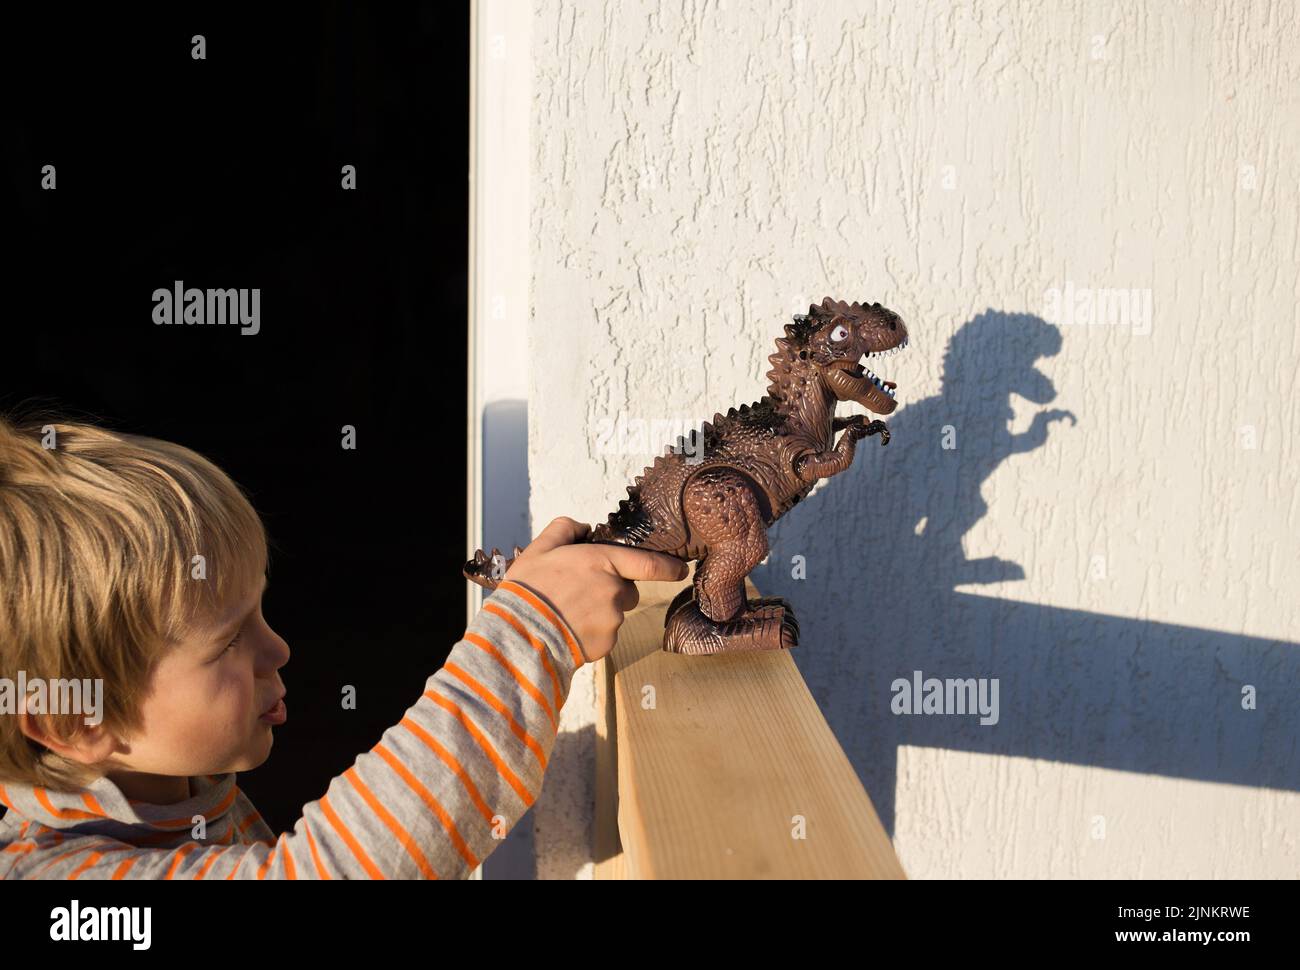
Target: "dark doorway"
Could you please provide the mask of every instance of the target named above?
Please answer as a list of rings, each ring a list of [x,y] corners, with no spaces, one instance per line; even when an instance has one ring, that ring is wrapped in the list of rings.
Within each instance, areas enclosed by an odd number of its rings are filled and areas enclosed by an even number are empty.
[[[0,40],[9,108],[3,166],[9,302],[0,352],[0,409],[40,401],[127,431],[174,440],[210,457],[250,491],[274,541],[265,615],[294,651],[283,673],[292,712],[264,766],[237,779],[275,831],[282,831],[410,706],[464,629],[465,453],[469,78],[469,6],[334,3],[284,9],[277,5],[139,8],[128,6],[10,12]],[[260,319],[256,334],[237,326],[157,326],[152,294],[179,281],[186,287],[259,289]],[[356,688],[357,710],[341,710],[341,690]],[[356,428],[356,450],[341,447],[344,424]],[[45,165],[54,165],[55,189],[43,188]],[[355,190],[343,187],[348,165],[355,166]],[[204,57],[196,60],[194,35],[203,35]]]

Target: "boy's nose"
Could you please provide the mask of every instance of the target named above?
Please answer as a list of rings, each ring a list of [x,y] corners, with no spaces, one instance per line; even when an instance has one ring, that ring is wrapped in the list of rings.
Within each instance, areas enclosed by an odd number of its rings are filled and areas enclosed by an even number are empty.
[[[286,664],[290,658],[291,652],[287,642],[272,629],[268,627],[270,634],[270,648],[264,653],[268,664],[273,670],[278,670]]]

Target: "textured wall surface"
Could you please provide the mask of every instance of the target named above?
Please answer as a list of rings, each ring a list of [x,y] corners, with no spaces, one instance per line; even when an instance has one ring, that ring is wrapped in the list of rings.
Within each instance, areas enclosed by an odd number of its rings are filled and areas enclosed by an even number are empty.
[[[909,322],[911,347],[875,368],[900,386],[890,446],[863,441],[853,469],[825,483],[774,528],[770,558],[752,574],[760,590],[792,599],[803,630],[796,661],[871,795],[911,876],[1296,876],[1300,868],[1300,500],[1297,496],[1300,30],[1293,3],[1035,4],[537,1],[533,9],[530,464],[535,528],[559,514],[600,522],[671,435],[636,436],[637,422],[698,420],[762,395],[773,341],[791,315],[825,296],[883,302]],[[582,843],[591,699],[578,681],[566,717],[568,768],[557,766],[538,809],[539,876],[583,875]],[[998,680],[998,723],[963,714],[893,714],[891,683],[921,676]]]

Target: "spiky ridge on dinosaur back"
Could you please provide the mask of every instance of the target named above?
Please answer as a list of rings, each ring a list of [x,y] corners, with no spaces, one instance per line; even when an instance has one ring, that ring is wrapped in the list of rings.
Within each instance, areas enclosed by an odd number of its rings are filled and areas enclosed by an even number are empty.
[[[784,434],[787,417],[779,408],[776,400],[766,396],[753,404],[730,408],[726,414],[715,413],[711,421],[705,421],[697,433],[693,431],[691,439],[681,436],[637,476],[627,490],[629,498],[619,501],[617,510],[609,515],[607,525],[597,527],[597,537],[614,538],[636,545],[644,543],[656,530],[656,525],[642,498],[642,485],[647,478],[666,472],[669,467],[679,467],[691,456],[700,459],[713,455],[729,425],[744,424],[762,433],[776,435]],[[685,527],[681,522],[681,540],[685,542]],[[674,525],[679,524],[675,515],[672,519]],[[791,326],[786,326],[787,333],[791,332]]]
[[[724,435],[741,424],[761,435],[785,435],[786,420],[771,399],[765,397],[754,404],[730,408],[726,414],[716,413],[711,421],[704,421],[698,433],[693,432],[690,441],[683,435],[627,486],[628,498],[619,501],[617,510],[609,515],[607,525],[596,527],[595,537],[642,545],[652,537],[665,548],[673,548],[686,542],[687,532],[684,521],[676,509],[659,517],[658,524],[643,498],[642,487],[646,479],[661,475],[671,475],[685,479],[684,469],[695,469],[701,461],[715,454]],[[659,534],[667,530],[670,534]]]

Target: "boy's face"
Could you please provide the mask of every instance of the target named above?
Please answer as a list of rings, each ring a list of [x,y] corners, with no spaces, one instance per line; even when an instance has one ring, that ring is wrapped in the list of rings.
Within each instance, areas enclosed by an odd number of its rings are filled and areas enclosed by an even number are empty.
[[[120,770],[107,772],[112,779],[123,773],[180,777],[251,770],[264,762],[271,750],[273,725],[260,719],[286,692],[277,672],[291,656],[286,642],[268,626],[260,610],[266,581],[262,576],[257,587],[231,605],[213,623],[192,631],[187,639],[164,656],[157,667],[150,694],[142,704],[143,728],[138,734],[120,740],[110,762]],[[133,787],[144,791],[137,778]]]

